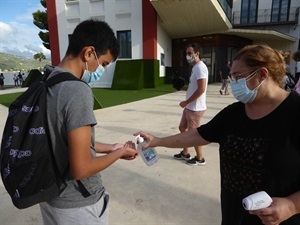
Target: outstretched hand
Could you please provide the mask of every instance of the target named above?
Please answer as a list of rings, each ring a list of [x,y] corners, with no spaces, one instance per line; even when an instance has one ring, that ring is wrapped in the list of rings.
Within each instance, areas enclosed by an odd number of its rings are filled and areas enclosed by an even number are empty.
[[[135,136],[136,136],[140,135],[146,142],[147,143],[143,144],[142,148],[145,149],[151,147],[157,147],[154,144],[154,142],[156,138],[156,137],[150,134],[142,132],[143,131],[139,131],[139,132],[132,134]]]

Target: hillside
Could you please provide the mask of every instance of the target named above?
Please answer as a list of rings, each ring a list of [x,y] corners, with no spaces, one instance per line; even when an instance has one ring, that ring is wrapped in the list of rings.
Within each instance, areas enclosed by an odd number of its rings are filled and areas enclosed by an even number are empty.
[[[48,59],[44,60],[40,63],[39,61],[32,58],[32,59],[20,56],[13,55],[0,52],[0,70],[3,71],[28,71],[32,69],[39,69],[41,66],[42,68],[47,64],[51,64],[51,61]]]

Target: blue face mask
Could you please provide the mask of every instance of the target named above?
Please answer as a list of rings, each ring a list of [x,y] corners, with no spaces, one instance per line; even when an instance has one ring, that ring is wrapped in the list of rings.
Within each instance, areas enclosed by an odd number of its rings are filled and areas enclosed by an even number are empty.
[[[92,83],[98,81],[102,76],[105,70],[103,66],[100,64],[96,55],[96,53],[95,52],[95,56],[97,60],[98,64],[98,65],[97,69],[93,72],[89,71],[88,68],[87,61],[86,64],[86,68],[87,68],[84,72],[82,77],[81,80],[85,81],[87,83]]]
[[[237,100],[242,102],[246,104],[246,103],[250,103],[253,102],[257,94],[257,91],[258,89],[264,81],[261,82],[255,89],[251,90],[247,87],[247,78],[253,76],[253,74],[250,74],[248,77],[239,79],[237,80],[231,80],[230,83],[232,91],[232,93]],[[255,76],[256,74],[258,70],[256,70],[255,72]]]

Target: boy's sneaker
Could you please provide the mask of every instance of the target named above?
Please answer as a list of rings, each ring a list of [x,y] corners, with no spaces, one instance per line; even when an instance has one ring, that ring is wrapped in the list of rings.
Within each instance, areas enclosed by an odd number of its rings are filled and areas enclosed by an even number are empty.
[[[197,159],[197,156],[195,156],[195,157],[191,159],[186,161],[187,164],[189,165],[196,166],[201,165],[205,165],[206,163],[205,159],[203,158],[200,160]]]
[[[182,153],[182,150],[179,154],[175,154],[174,157],[175,159],[182,160],[190,160],[191,158],[190,154],[189,153],[185,155]]]

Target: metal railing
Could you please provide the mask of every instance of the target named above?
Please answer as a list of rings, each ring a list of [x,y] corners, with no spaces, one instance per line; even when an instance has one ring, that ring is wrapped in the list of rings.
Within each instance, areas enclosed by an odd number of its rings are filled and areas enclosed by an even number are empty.
[[[241,11],[237,11],[233,12],[233,19],[232,21],[233,25],[244,25],[263,24],[276,24],[280,23],[282,24],[287,23],[289,24],[294,22],[295,24],[298,23],[299,15],[299,7],[291,7],[288,15],[282,14],[277,16],[281,19],[272,19],[272,10],[270,9],[261,9],[257,11],[257,16],[254,23],[252,22],[242,22],[241,19]]]

